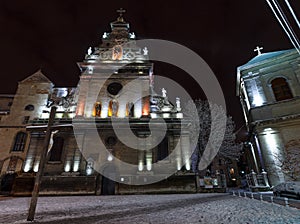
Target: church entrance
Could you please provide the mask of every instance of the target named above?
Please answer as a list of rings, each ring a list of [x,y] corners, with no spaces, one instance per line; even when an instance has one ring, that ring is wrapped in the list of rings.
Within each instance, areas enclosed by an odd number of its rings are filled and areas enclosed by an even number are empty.
[[[104,176],[102,176],[102,181],[101,194],[104,195],[114,195],[115,193],[115,182],[112,180]]]
[[[106,167],[103,172],[104,175],[102,176],[101,193],[103,195],[114,195],[115,193],[115,181],[113,181],[114,178],[116,174],[115,169],[116,168],[112,165],[107,167]]]

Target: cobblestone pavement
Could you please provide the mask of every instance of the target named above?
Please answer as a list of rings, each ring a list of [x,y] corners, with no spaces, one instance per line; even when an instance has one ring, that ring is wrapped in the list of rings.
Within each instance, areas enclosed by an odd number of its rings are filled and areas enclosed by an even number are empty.
[[[74,224],[79,223],[119,223],[117,224],[136,223],[198,223],[227,224],[247,223],[284,224],[300,224],[300,210],[285,207],[247,198],[243,198],[226,194],[174,194],[170,195],[141,195],[111,196],[76,196],[54,197],[39,197],[37,209],[34,223],[70,223]],[[0,223],[31,223],[26,221],[31,197],[22,197],[16,198],[0,197]]]

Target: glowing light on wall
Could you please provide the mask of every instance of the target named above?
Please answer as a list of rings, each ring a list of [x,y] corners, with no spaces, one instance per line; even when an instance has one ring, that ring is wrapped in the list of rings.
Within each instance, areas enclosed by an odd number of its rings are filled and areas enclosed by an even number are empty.
[[[89,175],[91,175],[93,173],[93,169],[89,167],[86,169],[86,174]]]
[[[93,166],[94,162],[93,159],[89,158],[87,162],[86,171],[86,173],[87,175],[91,175],[93,172]]]
[[[274,152],[274,151],[278,151],[278,139],[276,135],[272,133],[273,131],[273,129],[269,128],[268,128],[264,129],[264,130],[266,134],[266,139],[267,145],[268,145],[270,150]]]
[[[32,159],[27,159],[23,170],[25,171],[23,172],[27,172],[31,170],[30,169],[32,168]]]
[[[181,113],[177,113],[176,116],[176,118],[183,118],[183,114]]]
[[[170,114],[168,113],[163,113],[163,118],[169,118],[170,116]]]
[[[39,168],[39,161],[36,161],[34,165],[33,171],[36,172],[38,172]]]
[[[65,165],[64,170],[66,172],[70,172],[71,168],[71,166],[70,161],[67,161]]]
[[[55,118],[57,118],[61,119],[63,117],[63,113],[56,113],[55,116]]]
[[[184,162],[186,162],[185,165],[186,170],[190,170],[191,169],[190,160],[188,159]]]
[[[258,107],[259,106],[263,105],[264,101],[262,97],[259,93],[255,93],[254,95],[253,93],[253,105]]]
[[[149,171],[151,171],[152,167],[152,153],[147,153],[146,164],[146,169]]]
[[[108,112],[108,104],[107,103],[103,103],[102,108],[101,114],[101,118],[107,118]]]
[[[69,113],[68,116],[70,118],[74,118],[75,117],[75,113]]]
[[[43,112],[41,115],[41,119],[49,119],[49,115],[51,114]]]
[[[79,103],[76,109],[77,109],[76,114],[76,116],[83,116],[84,108],[84,103],[82,102],[80,103]]]
[[[157,118],[157,114],[155,113],[151,113],[151,118]]]
[[[138,169],[139,171],[143,171],[143,162],[144,161],[140,160],[138,165]]]
[[[267,170],[270,169],[272,173],[270,177],[269,177],[272,184],[273,184],[272,181],[275,181],[284,182],[285,178],[283,173],[281,169],[281,165],[283,157],[282,151],[280,150],[284,148],[284,147],[281,140],[280,135],[277,131],[271,128],[265,128],[262,134],[258,136],[260,141],[259,141],[262,145],[262,151],[264,156],[266,168]],[[272,176],[272,175],[277,176],[274,180]]]
[[[181,158],[177,158],[177,170],[181,170],[182,165],[181,162]]]
[[[112,161],[113,159],[113,157],[110,153],[107,158],[108,161]]]
[[[136,118],[140,118],[142,115],[142,103],[140,99],[139,101],[134,104],[134,117]]]
[[[74,161],[73,167],[73,171],[76,172],[80,169],[79,168],[80,161],[76,160],[77,161]]]
[[[265,97],[262,92],[262,91],[260,92],[257,85],[257,81],[258,82],[260,81],[258,80],[252,79],[254,80],[250,80],[250,84],[251,88],[250,90],[253,96],[252,103],[252,105],[257,107],[263,105],[265,101]]]

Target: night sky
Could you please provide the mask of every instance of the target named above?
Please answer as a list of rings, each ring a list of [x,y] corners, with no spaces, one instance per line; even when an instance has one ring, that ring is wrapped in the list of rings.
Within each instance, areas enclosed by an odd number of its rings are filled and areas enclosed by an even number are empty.
[[[1,86],[0,93],[11,94],[16,93],[17,83],[41,68],[44,73],[56,86],[76,86],[79,79],[80,72],[76,62],[82,61],[89,46],[98,46],[103,32],[110,31],[109,23],[117,19],[116,10],[121,7],[127,10],[123,17],[129,22],[138,39],[149,38],[170,40],[186,46],[196,52],[207,62],[219,79],[227,101],[228,113],[232,115],[238,126],[243,125],[243,120],[239,100],[235,95],[236,70],[237,66],[244,64],[257,54],[253,51],[257,45],[265,47],[263,52],[267,52],[293,48],[284,32],[279,25],[267,4],[265,0],[215,0],[203,1],[199,0],[187,1],[144,1],[138,0],[101,1],[83,0],[79,1],[71,0],[45,0],[41,1],[21,0],[0,0],[0,42]],[[173,76],[176,81],[185,83],[185,87],[191,86],[193,98],[197,98],[197,86],[193,85],[187,74],[177,72],[173,74],[161,74],[169,77]],[[295,0],[289,0],[300,17],[300,2]],[[159,73],[169,73],[169,69],[162,68],[155,71]]]

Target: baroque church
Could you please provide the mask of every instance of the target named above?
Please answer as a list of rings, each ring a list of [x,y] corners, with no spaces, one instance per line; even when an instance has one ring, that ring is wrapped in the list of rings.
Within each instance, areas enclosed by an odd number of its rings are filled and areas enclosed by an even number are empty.
[[[249,133],[249,142],[248,146],[252,159],[252,168],[254,172],[259,173],[263,170],[267,171],[270,185],[273,186],[285,181],[294,181],[300,179],[300,93],[300,56],[296,49],[286,50],[264,53],[261,52],[262,48],[256,47],[258,55],[237,69],[237,95],[240,99]]]
[[[40,70],[19,83],[16,95],[0,95],[0,140],[1,144],[0,153],[0,177],[5,177],[7,186],[1,186],[15,195],[31,194],[35,175],[39,168],[42,150],[45,145],[45,138],[47,125],[51,111],[51,107],[55,106],[56,110],[54,122],[51,128],[51,136],[48,148],[48,159],[46,163],[40,191],[41,194],[115,194],[153,192],[195,192],[195,175],[191,170],[190,157],[192,149],[187,128],[188,122],[184,121],[179,97],[173,105],[168,99],[166,90],[162,88],[162,94],[155,94],[154,87],[153,63],[148,60],[148,51],[147,46],[139,46],[135,43],[136,38],[120,11],[120,15],[117,20],[111,23],[111,31],[103,34],[101,43],[99,47],[89,48],[83,62],[78,63],[82,72],[77,87],[71,88],[57,88]],[[161,139],[149,138],[151,134],[150,125],[157,133],[167,130]],[[129,129],[133,135],[127,134]],[[160,143],[154,145],[153,140]],[[155,176],[159,181],[151,179]]]

